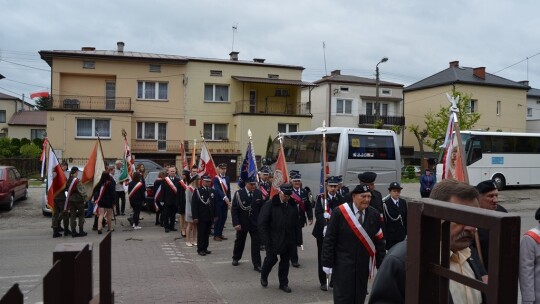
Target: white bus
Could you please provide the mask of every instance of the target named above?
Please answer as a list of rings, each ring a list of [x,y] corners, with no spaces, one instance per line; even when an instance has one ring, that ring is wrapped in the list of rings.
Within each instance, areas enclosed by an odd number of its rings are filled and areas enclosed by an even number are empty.
[[[506,186],[529,185],[540,185],[540,133],[487,132],[479,131],[461,131],[462,141],[464,146],[465,158],[469,179],[469,183],[474,186],[480,182],[486,180],[493,180],[500,191]],[[442,161],[437,166],[437,177],[439,181],[442,174]]]
[[[330,175],[342,175],[344,186],[353,187],[359,184],[357,175],[368,170],[377,173],[376,185],[383,193],[391,182],[400,181],[401,160],[399,146],[395,132],[390,130],[354,128],[328,127],[326,133],[326,150]],[[309,186],[314,196],[319,192],[320,182],[322,143],[323,137],[321,127],[313,131],[282,133],[284,152],[286,158],[288,170],[297,170],[301,173],[303,186]],[[267,158],[275,168],[279,149],[279,141],[276,137],[266,154]]]

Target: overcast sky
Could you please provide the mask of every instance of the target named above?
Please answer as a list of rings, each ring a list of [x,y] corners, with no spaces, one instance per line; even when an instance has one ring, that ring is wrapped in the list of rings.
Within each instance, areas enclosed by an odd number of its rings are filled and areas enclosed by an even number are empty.
[[[516,81],[529,80],[532,87],[540,88],[540,35],[539,0],[506,1],[498,0],[457,0],[453,1],[401,0],[354,1],[290,0],[259,1],[255,0],[182,0],[178,1],[100,0],[89,1],[69,0],[0,0],[0,74],[7,78],[0,80],[0,92],[18,97],[42,90],[50,90],[50,68],[38,55],[39,50],[79,50],[84,46],[92,46],[99,50],[115,50],[117,41],[125,41],[125,51],[132,51],[224,59],[229,57],[233,41],[233,25],[238,25],[234,40],[234,50],[239,51],[240,61],[264,57],[267,63],[299,65],[304,67],[303,80],[313,81],[339,68],[343,74],[375,78],[375,65],[386,55],[390,60],[380,65],[381,80],[409,85],[447,68],[450,61],[458,60],[465,67],[485,67],[487,72]],[[323,53],[323,40],[326,46]]]

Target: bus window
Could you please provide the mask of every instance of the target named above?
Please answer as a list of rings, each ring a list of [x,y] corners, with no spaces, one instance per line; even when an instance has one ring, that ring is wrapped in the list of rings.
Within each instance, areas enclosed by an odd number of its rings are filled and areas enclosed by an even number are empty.
[[[349,144],[348,159],[365,159],[388,160],[394,160],[396,159],[393,136],[377,136],[365,135],[349,134]]]
[[[283,140],[283,144],[284,154],[287,162],[300,163],[304,164],[309,163],[321,163],[322,145],[322,135],[316,134],[318,135],[284,135]],[[341,134],[326,134],[327,157],[329,161],[335,161],[337,153],[340,135]],[[277,160],[279,149],[279,140],[275,139],[267,156],[273,165]]]

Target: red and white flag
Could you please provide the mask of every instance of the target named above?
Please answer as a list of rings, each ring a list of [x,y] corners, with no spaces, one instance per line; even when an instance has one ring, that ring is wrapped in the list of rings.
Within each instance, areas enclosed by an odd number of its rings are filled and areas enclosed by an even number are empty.
[[[132,178],[134,170],[134,160],[132,157],[130,148],[126,137],[124,137],[125,141],[125,148],[124,157],[126,161],[127,171],[128,177],[129,175],[129,181]]]
[[[212,158],[207,148],[205,143],[203,142],[201,149],[200,160],[199,159],[198,171],[200,176],[204,175],[208,175],[212,178],[216,176],[217,174],[216,168]]]
[[[48,207],[52,210],[54,209],[54,198],[60,191],[64,191],[67,183],[67,179],[52,148],[49,145],[49,155],[48,159],[49,159],[47,171],[47,182],[48,180],[47,189],[47,203]]]
[[[183,141],[181,141],[180,144],[180,152],[182,159],[182,166],[184,170],[190,170],[190,168],[188,166],[186,154],[184,147]]]
[[[274,175],[274,179],[272,185],[271,184],[270,199],[281,191],[279,188],[281,184],[289,182],[287,166],[282,144],[280,144],[280,149],[277,160]]]
[[[32,99],[42,97],[49,97],[49,92],[45,91],[41,91],[43,92],[35,92],[30,94],[30,98]]]
[[[456,138],[461,135],[459,132],[455,132],[455,123],[457,123],[457,115],[453,111],[450,115],[447,131],[444,144],[440,147],[444,148],[443,166],[442,179],[453,178],[461,182],[465,182],[465,175],[463,171],[462,157],[460,151],[458,143],[461,142]]]
[[[41,175],[42,179],[44,177],[46,158],[46,154],[48,143],[48,139],[45,137],[43,141],[42,152],[41,157],[40,155],[40,160],[42,164],[41,169]]]
[[[102,151],[100,140],[98,139],[89,157],[87,164],[85,165],[81,181],[85,186],[87,195],[91,196],[94,188],[98,183],[102,173],[105,169],[105,164]]]

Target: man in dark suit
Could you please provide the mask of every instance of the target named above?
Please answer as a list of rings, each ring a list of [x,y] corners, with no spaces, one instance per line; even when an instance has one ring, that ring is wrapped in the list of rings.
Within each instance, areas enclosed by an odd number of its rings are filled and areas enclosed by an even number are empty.
[[[383,203],[384,229],[384,233],[386,241],[386,248],[388,251],[391,247],[405,239],[407,235],[407,203],[404,199],[400,198],[400,195],[402,188],[398,182],[392,182],[388,189],[390,194]]]
[[[368,276],[374,273],[374,264],[379,267],[386,253],[380,214],[376,209],[370,206],[371,194],[368,185],[360,184],[351,193],[352,202],[345,203],[335,208],[327,229],[323,244],[322,255],[322,262],[324,273],[333,275],[333,299],[335,304],[364,303],[367,293]]]
[[[297,202],[299,215],[299,228],[301,229],[309,223],[310,226],[313,222],[313,211],[312,206],[307,190],[302,187],[301,175],[299,171],[295,170],[291,170],[289,176],[293,187],[293,191],[291,197]],[[291,262],[292,266],[296,268],[300,267],[300,264],[298,262],[298,247],[296,247],[291,258]],[[301,246],[303,243],[303,239],[302,234],[300,234],[301,237],[300,242]]]
[[[223,230],[227,217],[228,211],[231,207],[231,198],[230,181],[228,176],[226,176],[227,166],[224,162],[218,165],[218,175],[215,176],[213,180],[213,187],[215,192],[216,198],[215,202],[216,204],[216,220],[214,224],[214,241],[218,241],[227,240],[227,238],[223,236]]]
[[[177,207],[180,200],[185,199],[185,192],[184,188],[180,184],[180,179],[176,175],[176,167],[169,167],[167,171],[168,175],[162,182],[162,200],[164,203],[162,211],[163,212],[162,217],[163,217],[162,221],[166,234],[170,231],[176,231],[178,230],[174,227],[175,223],[175,216],[177,211]]]
[[[260,169],[259,174],[260,180],[259,184],[259,188],[261,191],[263,195],[263,199],[266,201],[270,199],[271,184],[269,179],[271,171],[269,167],[268,166],[264,166]]]
[[[211,177],[207,175],[202,175],[202,186],[198,188],[193,194],[191,203],[192,205],[192,213],[193,223],[197,225],[197,250],[199,255],[204,256],[212,252],[208,250],[210,230],[213,221],[214,221],[216,212],[215,207],[215,196],[214,189],[211,187],[212,183]]]
[[[251,239],[251,258],[255,271],[261,272],[261,265],[260,244],[257,227],[258,216],[263,203],[264,203],[261,191],[257,189],[256,178],[253,176],[244,181],[245,187],[237,191],[233,198],[231,212],[233,226],[236,231],[236,237],[234,245],[232,266],[238,266],[244,250],[248,232]]]

